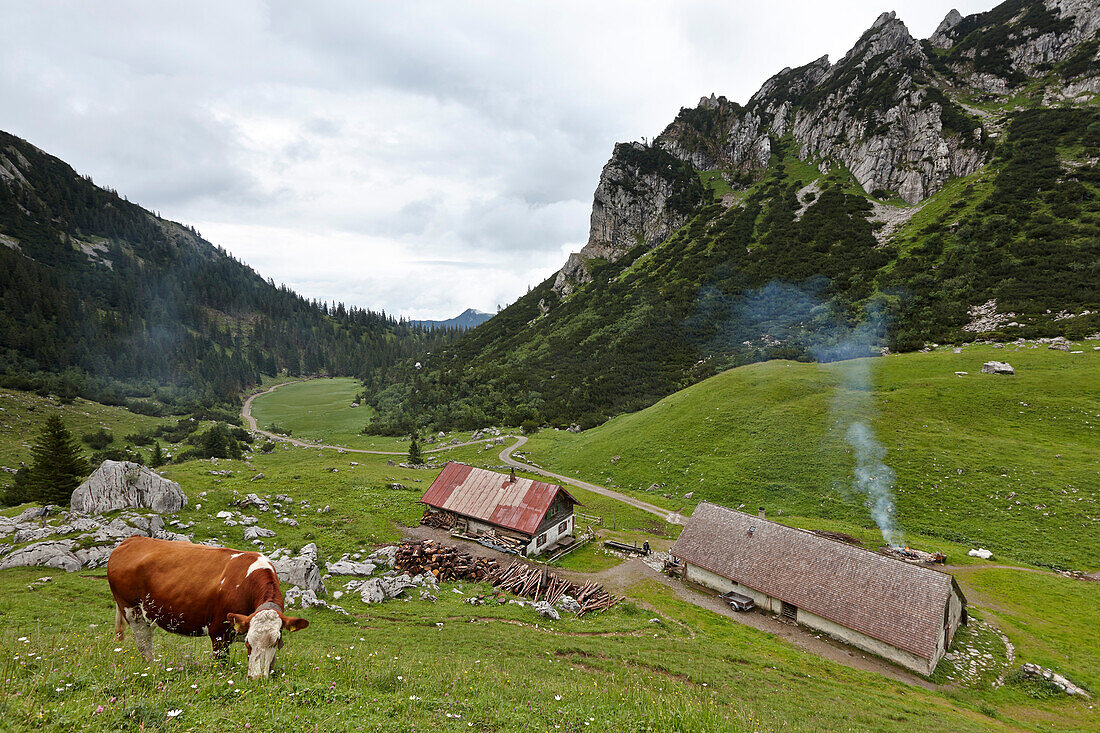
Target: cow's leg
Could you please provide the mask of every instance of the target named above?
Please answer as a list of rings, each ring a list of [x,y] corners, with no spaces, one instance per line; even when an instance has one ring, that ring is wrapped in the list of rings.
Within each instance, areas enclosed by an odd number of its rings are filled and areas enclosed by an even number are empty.
[[[126,623],[123,609],[121,605],[116,602],[115,626],[114,631],[117,639],[121,641],[124,637],[124,634]]]
[[[221,628],[216,628],[212,626],[209,630],[209,634],[212,642],[213,651],[213,655],[216,661],[220,663],[227,663],[229,659],[229,652],[234,635],[231,629]]]
[[[136,645],[139,651],[150,664],[153,660],[152,645],[153,626],[151,622],[145,618],[140,606],[125,609],[125,616],[134,635]]]

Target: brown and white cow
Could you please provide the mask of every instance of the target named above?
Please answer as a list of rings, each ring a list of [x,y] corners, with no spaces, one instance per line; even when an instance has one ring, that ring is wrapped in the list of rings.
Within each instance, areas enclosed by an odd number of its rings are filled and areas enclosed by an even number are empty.
[[[125,540],[111,553],[107,565],[107,578],[117,606],[115,632],[119,639],[123,638],[126,621],[131,626],[139,651],[151,662],[153,623],[172,633],[191,636],[210,635],[215,656],[223,659],[236,635],[244,635],[248,658],[248,677],[253,678],[269,675],[276,649],[282,646],[282,630],[296,631],[308,627],[308,620],[283,615],[283,596],[275,569],[270,560],[260,553],[134,536]]]

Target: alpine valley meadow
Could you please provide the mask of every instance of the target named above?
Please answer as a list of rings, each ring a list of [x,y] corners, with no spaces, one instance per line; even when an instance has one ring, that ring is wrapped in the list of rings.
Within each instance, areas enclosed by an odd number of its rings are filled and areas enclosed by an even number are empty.
[[[366,307],[309,299],[263,276],[189,227],[144,209],[13,134],[0,136],[0,730],[757,731],[1097,730],[1100,725],[1100,171],[1100,0],[1010,0],[973,16],[951,11],[929,39],[916,39],[895,13],[883,13],[842,59],[780,70],[742,105],[716,92],[681,110],[655,139],[616,144],[595,188],[587,242],[555,273],[494,315],[471,309],[450,321],[410,320]],[[150,596],[124,611],[107,558],[130,535],[264,553],[207,584],[218,600],[268,572],[282,588],[232,615],[238,642],[257,613],[294,617],[296,633],[281,633],[271,677],[247,678],[253,640],[212,659],[211,639],[154,631],[151,658],[142,657],[146,619],[190,612]],[[714,565],[683,558],[713,504],[752,523],[747,532],[711,537]],[[906,636],[930,619],[937,651],[924,671],[906,662]],[[762,562],[768,583],[804,571],[816,579],[797,603],[750,574]],[[893,578],[934,578],[965,604],[954,612]],[[843,586],[875,562],[881,582]],[[819,557],[792,550],[801,537],[824,545]],[[512,515],[535,516],[535,532],[518,535]],[[787,548],[764,545],[772,531],[796,538]],[[475,477],[474,498],[462,498],[464,471]],[[899,599],[897,608],[873,607],[884,591]]]

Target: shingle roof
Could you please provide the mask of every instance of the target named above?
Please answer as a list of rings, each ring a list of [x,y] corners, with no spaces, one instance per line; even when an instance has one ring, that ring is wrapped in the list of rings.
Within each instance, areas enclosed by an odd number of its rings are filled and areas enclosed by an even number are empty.
[[[560,491],[575,504],[579,503],[560,486],[519,477],[513,482],[508,475],[449,461],[421,499],[422,503],[533,536],[544,519],[547,511]]]
[[[680,559],[925,659],[932,659],[944,631],[945,606],[952,590],[952,576],[920,567],[864,549],[713,504],[700,503],[670,552]]]

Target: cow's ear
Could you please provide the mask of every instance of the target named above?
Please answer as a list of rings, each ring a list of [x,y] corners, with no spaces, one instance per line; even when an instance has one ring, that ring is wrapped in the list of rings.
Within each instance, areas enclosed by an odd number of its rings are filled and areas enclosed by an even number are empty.
[[[302,618],[284,617],[283,623],[283,627],[291,631],[296,631],[304,629],[309,626],[309,621]]]
[[[247,633],[249,626],[249,617],[244,615],[233,613],[229,613],[227,616],[227,620],[234,625],[234,631],[238,634],[243,634]]]

